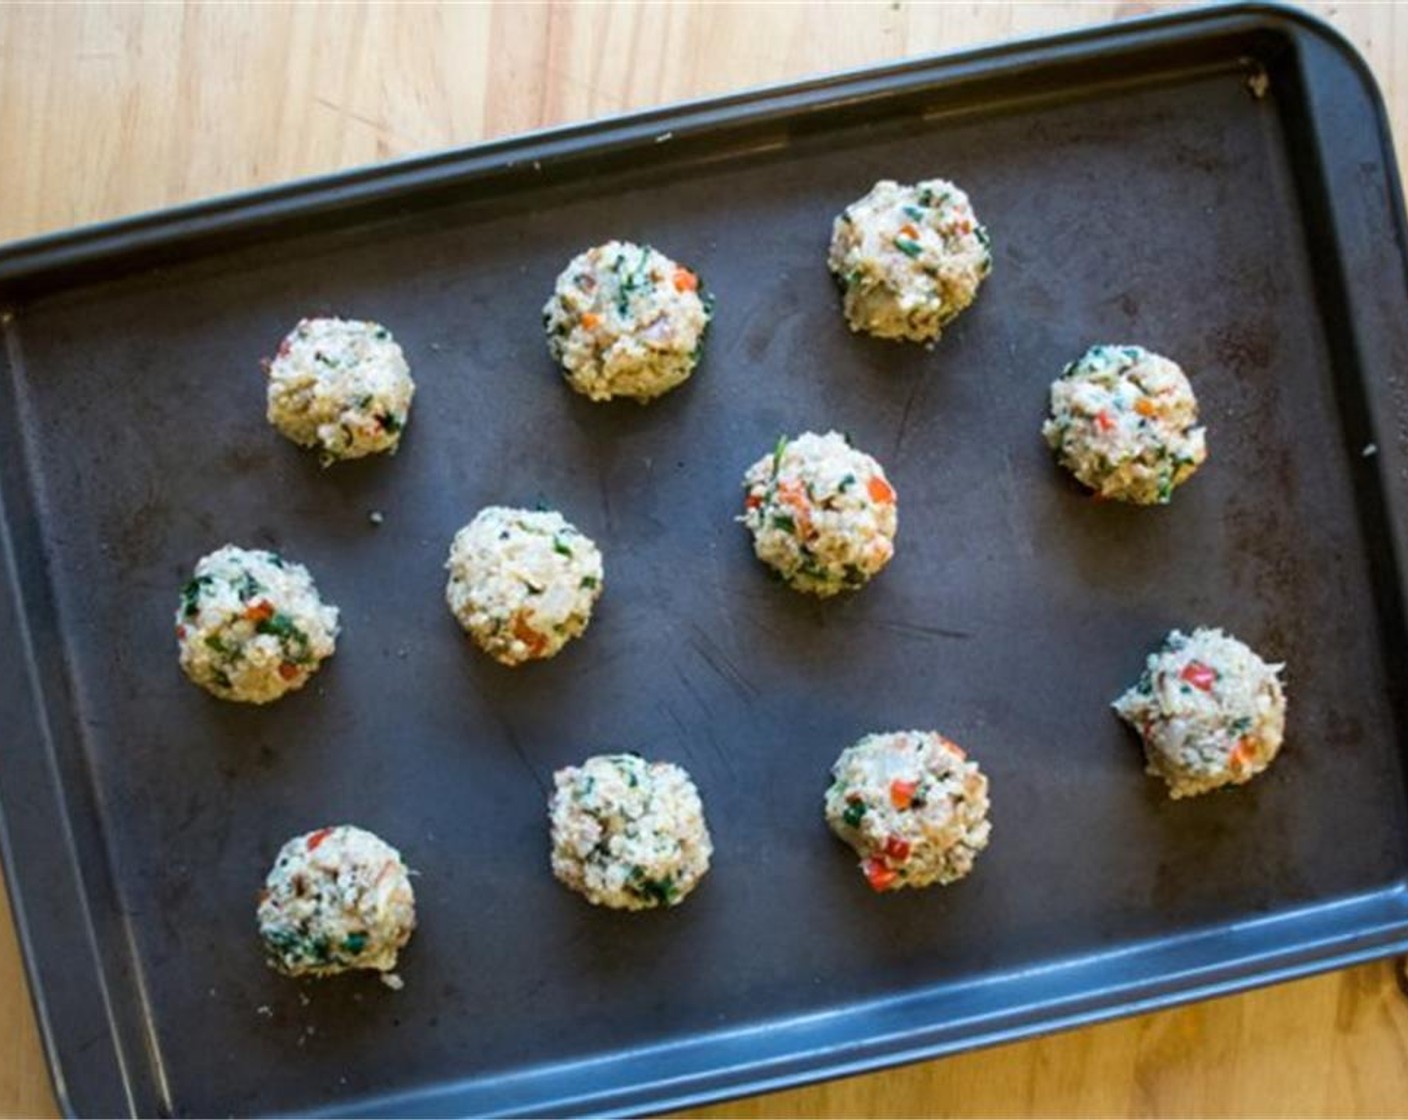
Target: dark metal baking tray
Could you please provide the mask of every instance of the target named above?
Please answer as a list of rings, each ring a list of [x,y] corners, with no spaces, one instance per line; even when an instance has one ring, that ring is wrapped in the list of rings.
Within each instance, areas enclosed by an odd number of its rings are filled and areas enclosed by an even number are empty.
[[[1254,6],[1185,13],[698,103],[259,192],[8,247],[1,255],[0,518],[0,785],[6,869],[46,1045],[63,1107],[75,1113],[562,1113],[659,1109],[929,1056],[1343,965],[1408,946],[1404,571],[1408,550],[1408,307],[1401,199],[1381,104],[1364,66],[1335,34],[1290,9]],[[561,386],[544,353],[538,310],[568,255],[612,235],[650,241],[699,269],[719,298],[704,366],[687,386],[650,407],[590,405]],[[547,867],[544,799],[552,769],[608,747],[680,760],[702,787],[718,848],[712,874],[680,910],[636,916],[594,910],[554,883]],[[1291,729],[1283,759],[1250,788],[1169,803],[1107,706],[1167,628],[1221,624],[1288,665]],[[831,216],[878,178],[938,174],[965,184],[993,234],[997,266],[981,298],[933,352],[850,336],[822,262]],[[873,897],[820,818],[828,764],[866,730],[934,725],[966,745],[992,775],[994,838],[970,879],[950,888]],[[352,820],[391,839],[417,870],[421,920],[396,994],[367,977],[298,985],[265,970],[254,938],[252,897],[279,843],[300,829]],[[769,583],[733,520],[743,468],[781,432],[840,427],[884,461],[902,496],[899,557],[863,595],[817,604]],[[1193,374],[1210,431],[1211,461],[1166,510],[1093,504],[1055,469],[1038,436],[1049,381],[1071,355],[1100,340],[1138,341],[1179,358]],[[177,672],[170,628],[176,589],[197,556],[227,540],[274,546],[309,564],[346,623],[338,654],[305,692],[261,711],[211,701]],[[557,505],[605,548],[609,585],[589,634],[552,663],[508,672],[469,647],[442,605],[442,565],[450,534],[484,503]],[[258,360],[302,312],[376,316],[405,345],[421,390],[398,457],[323,470],[266,427]]]

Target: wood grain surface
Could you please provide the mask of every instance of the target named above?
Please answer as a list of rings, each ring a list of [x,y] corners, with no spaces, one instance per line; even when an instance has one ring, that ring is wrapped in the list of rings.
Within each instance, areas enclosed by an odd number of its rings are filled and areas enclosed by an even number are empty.
[[[1142,14],[1168,5],[1144,3],[886,3],[241,5],[237,4],[0,5],[0,241],[222,193],[557,123],[921,53]],[[1408,1115],[1408,1005],[1385,962],[1244,995],[889,1072],[701,1109],[694,1116]],[[56,1112],[6,905],[0,906],[0,1114],[50,1117]],[[1307,5],[1347,34],[1367,57],[1385,93],[1400,151],[1408,140],[1408,4],[1338,2]]]

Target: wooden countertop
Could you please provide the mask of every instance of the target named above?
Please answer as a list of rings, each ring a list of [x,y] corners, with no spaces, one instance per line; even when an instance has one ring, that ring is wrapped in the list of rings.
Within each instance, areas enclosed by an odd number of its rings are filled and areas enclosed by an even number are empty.
[[[979,4],[463,5],[337,7],[276,5],[0,7],[0,241],[216,194],[547,125],[920,53],[1128,16],[1171,4],[1019,2]],[[1408,1115],[1408,1005],[1385,962],[1266,990],[899,1070],[698,1110],[696,1116],[1356,1115]],[[0,1114],[50,1117],[55,1109],[6,906],[0,906]],[[1347,34],[1367,56],[1383,88],[1401,151],[1408,136],[1408,6],[1342,2],[1308,4]]]

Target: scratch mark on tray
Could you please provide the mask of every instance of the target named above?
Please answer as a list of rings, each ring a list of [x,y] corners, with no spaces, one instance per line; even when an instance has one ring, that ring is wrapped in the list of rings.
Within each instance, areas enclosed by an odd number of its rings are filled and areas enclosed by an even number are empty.
[[[717,563],[710,563],[710,585],[715,599],[716,615],[718,619],[727,623],[729,627],[731,638],[736,628],[735,612],[730,609],[729,597],[724,588],[721,578],[720,569]]]
[[[659,709],[665,713],[680,733],[682,737],[687,739],[689,734],[688,728],[683,720],[671,705],[662,701],[659,705]]]
[[[710,710],[701,694],[681,669],[676,668],[676,674],[682,685],[698,707],[702,716],[700,725],[703,729],[705,738],[723,767],[733,779],[737,774],[728,755],[722,748],[713,732],[713,723]],[[690,738],[689,728],[670,703],[662,702],[660,707],[670,718],[686,741]]]
[[[615,526],[610,497],[610,488],[604,473],[599,473],[597,479],[605,526],[608,532],[614,532]]]
[[[710,715],[710,711],[702,696],[694,684],[682,670],[676,667],[676,675],[685,689],[692,697],[706,718]]]
[[[551,792],[547,784],[532,764],[523,748],[517,733],[508,720],[500,715],[499,722],[503,729],[512,749],[524,767],[531,775],[545,798],[550,796]]]
[[[737,774],[727,753],[720,745],[714,733],[712,723],[705,722],[704,733],[706,739],[731,779],[737,780]]]
[[[928,640],[938,638],[962,640],[973,637],[970,632],[934,626],[885,620],[869,620],[870,624],[880,629],[887,630],[907,636]]]
[[[771,637],[781,641],[786,641],[786,637],[782,630],[765,622],[754,613],[744,613],[743,620]],[[756,601],[764,601],[759,597],[749,597]]]
[[[690,642],[704,660],[722,679],[731,684],[742,694],[750,698],[757,698],[758,690],[737,668],[709,637],[696,625],[692,625]]]
[[[205,801],[197,794],[193,794],[186,799],[181,816],[174,826],[172,834],[176,837],[181,837],[203,816],[206,806]]]
[[[915,381],[904,406],[898,429],[893,454],[897,459],[907,433],[912,411],[926,380],[923,376],[916,376]]]

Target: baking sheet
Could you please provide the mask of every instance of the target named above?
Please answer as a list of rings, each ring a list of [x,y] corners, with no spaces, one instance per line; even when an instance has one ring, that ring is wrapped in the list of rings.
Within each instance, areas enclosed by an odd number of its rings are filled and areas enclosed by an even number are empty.
[[[1408,939],[1402,758],[1403,275],[1398,188],[1375,97],[1339,43],[1296,15],[1257,8],[1182,15],[589,126],[19,247],[0,257],[6,348],[0,462],[7,568],[0,783],[11,888],[65,1106],[78,1113],[531,1112],[650,1109],[969,1046],[1390,951]],[[1287,667],[1290,727],[1283,758],[1250,788],[1176,804],[1140,772],[1139,748],[1107,708],[1168,628],[1221,625]],[[569,256],[611,236],[649,242],[696,268],[719,299],[704,362],[689,384],[649,407],[591,404],[564,389],[545,354],[538,311]],[[701,787],[717,850],[711,875],[679,910],[633,916],[592,909],[551,879],[544,807],[553,769],[612,748],[681,762]],[[949,889],[873,897],[820,816],[829,763],[865,731],[934,726],[966,746],[991,777],[994,836],[971,878]],[[831,217],[878,179],[936,175],[962,183],[993,236],[995,268],[979,299],[932,352],[849,335],[823,261]],[[253,929],[253,897],[280,843],[299,831],[344,820],[384,835],[416,870],[420,923],[394,994],[367,977],[298,984],[265,970]],[[782,433],[832,427],[881,459],[901,496],[898,558],[862,595],[818,604],[771,583],[736,524],[742,471]],[[1039,436],[1049,381],[1094,341],[1141,342],[1189,369],[1209,428],[1210,461],[1166,509],[1094,504],[1055,467]],[[302,693],[261,711],[210,700],[177,671],[169,616],[194,559],[226,542],[273,547],[308,565],[345,626],[337,654]],[[442,603],[449,537],[485,503],[557,507],[604,548],[607,587],[589,632],[551,663],[506,671],[468,644]],[[405,349],[420,389],[400,454],[323,470],[266,426],[259,361],[300,315],[329,312],[384,321]]]

